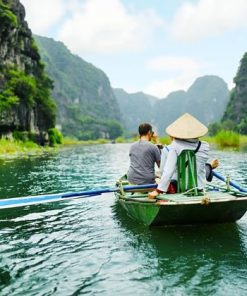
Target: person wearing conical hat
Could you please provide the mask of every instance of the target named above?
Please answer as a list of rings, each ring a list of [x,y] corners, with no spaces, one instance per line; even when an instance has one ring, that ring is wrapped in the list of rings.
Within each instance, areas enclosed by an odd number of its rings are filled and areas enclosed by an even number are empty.
[[[173,140],[169,146],[169,150],[164,168],[161,179],[156,190],[149,193],[149,198],[155,198],[158,194],[162,193],[166,193],[172,179],[177,168],[177,159],[183,150],[191,150],[196,151],[197,172],[198,186],[199,189],[203,189],[206,180],[205,175],[206,175],[205,166],[208,158],[209,148],[209,144],[204,141],[199,141],[199,138],[205,135],[208,131],[207,127],[190,114],[185,113],[166,128],[166,132]]]

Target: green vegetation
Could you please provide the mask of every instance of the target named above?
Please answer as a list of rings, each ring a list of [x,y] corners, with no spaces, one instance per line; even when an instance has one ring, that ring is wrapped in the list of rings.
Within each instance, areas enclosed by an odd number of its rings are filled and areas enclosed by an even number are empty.
[[[125,143],[126,141],[126,139],[122,137],[117,137],[115,140],[116,143]]]
[[[13,132],[13,137],[16,141],[27,142],[27,141],[36,142],[36,138],[35,140],[36,135],[33,133],[25,131],[17,131],[17,130]]]
[[[123,128],[119,122],[115,120],[108,120],[107,122],[106,120],[107,131],[109,135],[109,137],[112,141],[113,140],[119,137],[123,134]]]
[[[30,151],[36,151],[40,149],[40,146],[39,146],[35,143],[31,141],[24,141],[26,142],[18,141],[17,140],[11,141],[3,138],[1,139],[0,140],[0,155],[2,154],[6,154],[21,153],[19,152],[24,153]]]
[[[0,25],[1,23],[0,34],[3,31],[5,26],[7,26],[13,28],[17,27],[18,24],[17,17],[14,15],[6,4],[3,4],[2,0],[0,0]]]
[[[118,121],[114,120],[104,120],[100,118],[97,119],[93,117],[89,116],[81,116],[80,111],[76,108],[70,108],[70,114],[73,114],[68,121],[63,124],[63,134],[73,136],[79,140],[85,141],[92,140],[96,140],[102,138],[110,139],[114,139],[122,135],[123,129],[121,125]]]
[[[236,148],[240,147],[240,135],[232,131],[222,130],[220,132],[216,134],[215,139],[215,141],[218,146],[218,147],[223,148],[228,147],[232,147]]]
[[[141,92],[130,94],[119,88],[120,89],[114,89],[114,93],[120,107],[124,123],[127,130],[127,136],[136,133],[138,129],[139,124],[143,122],[152,122],[154,117],[155,119],[156,117],[154,113],[153,108],[155,102],[159,100],[154,97]]]
[[[110,141],[106,139],[101,138],[96,140],[86,140],[88,141],[79,140],[75,138],[73,138],[65,137],[63,143],[64,146],[73,145],[90,145],[101,144],[105,144],[110,143]]]
[[[48,130],[49,140],[50,146],[54,147],[55,146],[58,144],[62,144],[63,142],[63,136],[61,132],[55,128],[52,128]]]
[[[230,129],[241,134],[247,134],[247,118],[246,114],[247,106],[247,99],[246,101],[247,93],[247,54],[246,52],[240,62],[240,66],[237,73],[236,77],[234,79],[236,86],[231,92],[230,98],[225,112],[221,122],[222,125],[228,124]]]
[[[167,137],[162,137],[158,139],[160,139],[160,143],[162,143],[164,145],[169,145],[171,143],[171,139],[168,135]]]
[[[202,140],[204,140],[220,149],[227,148],[231,148],[244,149],[246,146],[247,148],[247,136],[239,134],[229,130],[220,130],[215,136],[203,137]]]
[[[8,92],[12,93],[17,99],[18,97],[18,102],[25,102],[26,105],[32,107],[34,104],[35,100],[35,96],[38,90],[37,89],[36,82],[35,78],[20,71],[16,70],[9,69],[5,72],[5,76],[6,80],[3,88]]]
[[[0,85],[0,113],[5,111],[10,110],[15,106],[18,107],[23,105],[27,108],[31,108],[36,106],[38,110],[38,126],[40,130],[46,130],[54,126],[55,124],[56,105],[50,96],[50,90],[52,86],[52,82],[46,75],[42,73],[38,76],[29,75],[19,70],[12,68],[4,67],[2,71],[2,85]],[[20,129],[25,130],[28,128],[25,126],[20,126]],[[22,121],[27,122],[23,118]]]
[[[37,46],[33,38],[30,30],[24,18],[25,14],[22,7],[18,1],[6,1],[0,0],[0,50],[1,54],[0,65],[0,116],[1,120],[0,131],[0,136],[16,131],[15,138],[22,137],[27,138],[33,141],[35,140],[42,145],[46,143],[47,130],[55,126],[56,110],[56,106],[50,95],[50,92],[53,86],[52,82],[44,72],[44,66],[41,61]],[[36,131],[36,135],[27,134],[33,129]],[[17,132],[28,132],[22,135]]]
[[[43,37],[35,36],[36,40],[40,49],[41,56],[47,67],[47,72],[54,82],[53,96],[57,104],[57,123],[62,126],[62,132],[65,136],[78,138],[80,141],[95,140],[101,138],[109,138],[114,139],[122,134],[122,128],[120,124],[120,111],[115,97],[111,88],[109,80],[104,72],[71,53],[61,42],[57,42],[52,39]]]
[[[12,91],[12,90],[7,88],[2,91],[1,90],[0,97],[0,113],[2,112],[10,109],[19,103],[19,99]]]
[[[36,82],[34,78],[20,71],[15,70],[6,68],[3,72],[5,77],[3,84],[1,88],[0,99],[0,112],[10,109],[14,106],[19,104],[24,101],[27,106],[34,106],[34,98],[37,91]]]

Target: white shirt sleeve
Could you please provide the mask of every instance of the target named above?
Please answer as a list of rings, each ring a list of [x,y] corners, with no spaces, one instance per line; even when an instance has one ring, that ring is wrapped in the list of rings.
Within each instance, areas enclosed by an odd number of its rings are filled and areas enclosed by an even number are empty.
[[[168,153],[167,159],[162,174],[161,180],[158,186],[158,189],[163,191],[166,192],[167,190],[173,175],[176,169],[177,165],[177,153],[174,148],[171,148]]]
[[[161,173],[163,173],[165,164],[166,162],[167,157],[168,153],[168,151],[166,147],[165,146],[162,150],[161,154],[160,169]]]

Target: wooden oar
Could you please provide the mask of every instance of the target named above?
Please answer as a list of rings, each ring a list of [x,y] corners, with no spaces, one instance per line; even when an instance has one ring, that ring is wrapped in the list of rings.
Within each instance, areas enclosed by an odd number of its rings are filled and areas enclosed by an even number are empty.
[[[235,188],[241,192],[247,192],[247,189],[241,187],[240,185],[233,181],[229,181],[229,185],[230,185]],[[226,178],[221,175],[218,172],[217,174],[214,170],[212,171],[214,176],[220,180],[226,183],[227,182]]]
[[[108,193],[120,191],[120,189],[118,188],[104,188],[102,189],[96,189],[76,192],[72,192],[53,194],[33,196],[19,197],[18,198],[0,199],[0,209],[12,208],[25,206],[44,203],[60,201],[69,199],[82,198],[90,197],[100,195],[104,193]],[[147,184],[147,185],[125,186],[123,186],[123,190],[126,191],[133,191],[143,189],[157,188],[157,184]]]

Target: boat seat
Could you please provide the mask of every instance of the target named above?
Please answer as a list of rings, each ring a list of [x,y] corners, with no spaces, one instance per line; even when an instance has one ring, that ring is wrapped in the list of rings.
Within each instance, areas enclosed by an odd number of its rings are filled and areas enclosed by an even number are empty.
[[[197,171],[196,162],[196,156],[194,151],[192,150],[183,150],[181,154],[178,156],[177,165],[177,170],[178,174],[177,179],[177,191],[178,193],[182,193],[188,191],[190,192],[188,194],[193,196],[198,195]]]

